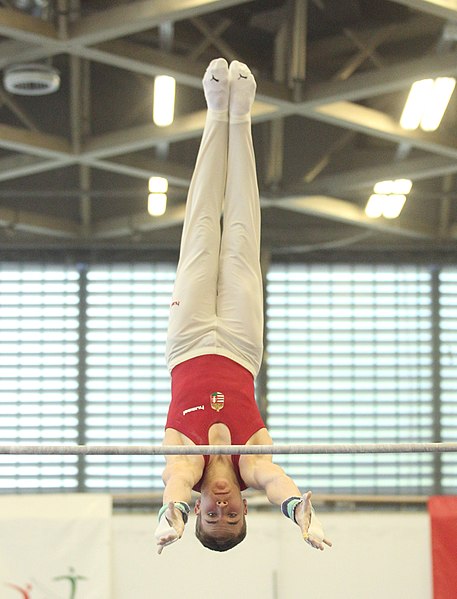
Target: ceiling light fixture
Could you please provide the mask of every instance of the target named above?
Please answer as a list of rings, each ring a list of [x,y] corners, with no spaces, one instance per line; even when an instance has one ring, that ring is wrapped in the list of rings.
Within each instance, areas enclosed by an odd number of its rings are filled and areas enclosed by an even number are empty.
[[[151,193],[167,193],[168,189],[168,180],[165,178],[156,176],[152,176],[149,180],[148,186]]]
[[[148,188],[149,186],[148,207],[148,211],[151,216],[162,216],[166,211],[167,203],[168,181],[166,178],[154,176],[149,179]]]
[[[162,216],[166,212],[167,200],[167,195],[164,193],[151,193],[148,197],[148,211],[151,216]]]
[[[175,95],[176,87],[176,80],[172,77],[163,75],[155,77],[154,84],[153,113],[153,120],[156,125],[160,127],[168,126],[173,122],[174,118]]]
[[[51,94],[59,90],[61,81],[59,71],[50,65],[38,63],[31,63],[27,64],[20,64],[11,66],[6,69],[3,76],[3,83],[6,90],[13,94],[27,96],[34,96]]]
[[[416,129],[420,126],[424,131],[435,131],[439,126],[443,117],[455,87],[457,81],[452,77],[440,77],[436,79],[426,79],[414,82],[411,88],[400,121],[400,125],[405,129],[412,130]]]
[[[370,218],[378,218],[382,216],[389,219],[397,218],[400,214],[406,201],[406,197],[412,189],[412,181],[408,179],[398,179],[396,180],[389,180],[378,182],[374,187],[374,192],[369,199],[365,209],[365,214]]]

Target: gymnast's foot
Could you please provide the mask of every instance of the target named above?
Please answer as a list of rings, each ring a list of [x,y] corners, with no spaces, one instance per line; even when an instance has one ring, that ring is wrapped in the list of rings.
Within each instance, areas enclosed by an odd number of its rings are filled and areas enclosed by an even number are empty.
[[[204,92],[207,104],[209,110],[215,112],[223,112],[228,110],[229,98],[229,73],[227,61],[223,58],[212,60],[208,67],[203,78],[203,84]]]
[[[256,89],[256,82],[253,75],[247,65],[237,61],[233,61],[230,65],[229,69],[230,91],[229,111],[231,119],[240,120],[245,120],[249,119],[252,106],[254,101]]]

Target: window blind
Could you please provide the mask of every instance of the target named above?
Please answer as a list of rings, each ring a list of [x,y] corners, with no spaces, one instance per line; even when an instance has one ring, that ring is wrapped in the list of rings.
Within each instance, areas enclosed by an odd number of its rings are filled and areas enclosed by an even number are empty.
[[[76,443],[78,418],[78,345],[79,315],[79,272],[74,268],[19,264],[0,264],[0,442],[5,444]],[[29,456],[0,456],[0,492],[48,489],[76,489],[78,482],[77,462],[75,457]]]
[[[158,264],[150,266],[130,265],[101,266],[88,269],[87,277],[86,392],[86,418],[85,427],[86,443],[122,445],[137,444],[161,444],[166,416],[170,399],[170,378],[165,363],[165,345],[170,301],[175,273],[174,265]],[[118,456],[114,457],[92,456],[86,458],[85,485],[88,490],[149,490],[162,488],[161,475],[164,463],[163,456]]]
[[[412,442],[430,441],[432,428],[430,275],[425,267],[317,266],[276,264],[270,269],[267,279],[267,356],[268,426],[275,443]],[[305,491],[308,487],[320,492],[381,493],[424,493],[431,489],[433,477],[431,456],[422,454],[311,456],[278,456],[278,461]]]
[[[457,442],[457,269],[453,267],[443,268],[440,274],[440,314],[441,366],[441,433],[442,441]],[[442,489],[444,493],[451,494],[457,493],[457,454],[442,454]]]
[[[432,270],[429,266],[317,265],[274,264],[267,275],[267,366],[268,424],[275,443],[401,442],[432,441],[435,429],[432,385],[438,371],[441,384],[438,395],[442,441],[457,441],[456,351],[457,347],[457,268],[447,267],[439,272],[439,370],[433,368],[433,332],[437,330],[432,303]],[[168,312],[175,271],[174,265],[159,263],[143,265],[58,266],[12,263],[0,265],[0,443],[160,444],[170,397],[170,382],[164,359]],[[164,457],[106,457],[0,456],[0,492],[79,490],[100,491],[160,490]],[[353,456],[279,456],[275,457],[304,490],[359,493],[432,493],[435,461],[430,454]],[[457,492],[457,460],[452,453],[441,456],[443,493]]]

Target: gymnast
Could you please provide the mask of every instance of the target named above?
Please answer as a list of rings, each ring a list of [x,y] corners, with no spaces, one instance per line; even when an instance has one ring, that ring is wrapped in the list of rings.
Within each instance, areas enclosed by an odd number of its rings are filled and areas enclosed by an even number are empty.
[[[263,350],[263,294],[260,264],[260,207],[251,130],[251,111],[256,89],[255,79],[246,65],[220,58],[210,62],[203,79],[203,88],[208,108],[204,130],[188,195],[179,259],[170,311],[166,356],[172,380],[172,397],[165,429],[163,445],[272,445],[272,440],[261,418],[254,396],[254,379],[260,368]],[[246,535],[247,502],[240,492],[249,487],[264,491],[271,504],[280,506],[283,514],[297,524],[305,541],[314,548],[322,550],[332,544],[326,537],[311,505],[311,491],[302,495],[295,483],[268,455],[213,456],[182,455],[167,457],[163,477],[165,486],[156,535],[158,554],[167,546],[181,538],[188,518],[192,490],[201,493],[195,504],[196,535],[204,546],[215,551],[225,551],[237,545]]]

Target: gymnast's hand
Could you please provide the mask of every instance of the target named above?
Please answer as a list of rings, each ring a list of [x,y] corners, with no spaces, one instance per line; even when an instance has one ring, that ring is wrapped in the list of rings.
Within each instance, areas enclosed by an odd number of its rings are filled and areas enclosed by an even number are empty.
[[[317,549],[324,550],[324,544],[330,547],[333,545],[325,536],[322,525],[316,515],[311,502],[311,491],[309,491],[302,496],[302,502],[297,505],[295,512],[295,519],[301,530],[303,535],[303,537],[308,544]]]
[[[172,501],[170,501],[166,510],[161,517],[155,532],[155,536],[157,544],[158,553],[161,554],[164,548],[180,539],[182,537],[184,530],[184,523],[182,515],[179,509],[177,509]]]

